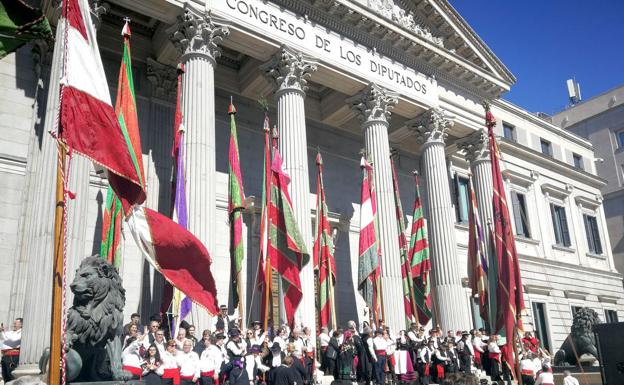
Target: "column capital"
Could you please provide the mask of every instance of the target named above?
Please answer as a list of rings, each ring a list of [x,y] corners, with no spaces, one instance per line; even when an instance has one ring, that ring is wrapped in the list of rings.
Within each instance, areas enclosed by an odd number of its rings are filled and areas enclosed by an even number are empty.
[[[151,58],[147,59],[146,75],[152,86],[152,96],[154,96],[166,99],[171,99],[175,98],[177,90],[177,72],[176,68],[163,64]]]
[[[489,139],[485,130],[481,129],[465,137],[458,140],[457,143],[458,148],[466,153],[466,159],[472,164],[476,164],[476,163],[490,160],[489,155],[490,155],[489,146]]]
[[[454,122],[453,118],[440,108],[431,108],[416,118],[406,122],[407,127],[415,134],[419,143],[424,144],[430,144],[439,143],[444,144],[448,135],[448,130],[453,126]]]
[[[217,25],[214,21],[210,12],[200,11],[196,10],[187,3],[185,3],[183,11],[177,18],[177,22],[171,29],[170,39],[180,55],[179,62],[185,61],[188,57],[197,56],[205,57],[214,64],[216,64],[216,60],[221,54],[221,49],[219,45],[230,33],[227,26]]]
[[[307,83],[311,74],[317,70],[317,63],[306,57],[300,52],[294,50],[289,47],[282,45],[278,51],[271,60],[260,67],[261,70],[265,71],[266,75],[274,80],[277,88],[276,94],[277,98],[281,92],[294,90],[305,94],[308,88]]]
[[[391,114],[391,110],[395,107],[398,102],[398,94],[388,90],[374,83],[370,83],[364,89],[357,94],[347,99],[346,101],[358,115],[358,117],[364,126],[374,122],[379,122],[388,125]]]

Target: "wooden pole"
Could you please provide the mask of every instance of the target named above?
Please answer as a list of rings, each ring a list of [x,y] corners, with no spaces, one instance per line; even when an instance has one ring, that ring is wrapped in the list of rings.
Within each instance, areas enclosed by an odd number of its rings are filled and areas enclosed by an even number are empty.
[[[64,253],[64,236],[65,232],[64,223],[64,210],[65,206],[64,193],[64,177],[66,161],[66,149],[62,143],[58,142],[58,153],[55,200],[56,200],[55,212],[54,235],[54,249],[53,282],[50,345],[49,376],[49,384],[61,384],[61,351],[62,326],[63,279],[64,263],[63,259]]]
[[[334,297],[334,289],[333,278],[332,265],[329,259],[327,262],[329,273],[328,280],[329,278],[329,292],[330,310],[330,314],[332,325],[332,329],[335,330],[337,329],[336,314],[335,304]]]
[[[523,385],[523,382],[521,373],[520,362],[516,346],[516,344],[522,345],[519,335],[518,330],[518,326],[517,321],[514,327],[513,345],[512,343],[513,348],[512,352],[514,356],[514,367],[517,381],[519,385]]]

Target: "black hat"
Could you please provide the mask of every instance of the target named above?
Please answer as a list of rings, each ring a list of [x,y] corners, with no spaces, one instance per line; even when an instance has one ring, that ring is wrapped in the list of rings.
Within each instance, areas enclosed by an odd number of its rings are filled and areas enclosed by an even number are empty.
[[[382,334],[383,334],[383,330],[381,329],[376,329],[375,331],[375,335]]]
[[[235,328],[229,330],[228,334],[230,338],[235,337],[241,336],[240,335],[240,330]]]
[[[462,331],[462,336],[468,336],[471,334],[467,331]]]
[[[216,339],[224,339],[227,337],[222,333],[217,333],[215,336]]]
[[[279,344],[280,343],[274,342],[272,346],[270,348],[271,353],[275,354],[279,354],[281,352],[281,348]]]
[[[250,349],[250,353],[260,353],[261,351],[261,349],[259,345],[252,345]]]
[[[225,305],[220,305],[220,310],[227,310],[227,306]]]

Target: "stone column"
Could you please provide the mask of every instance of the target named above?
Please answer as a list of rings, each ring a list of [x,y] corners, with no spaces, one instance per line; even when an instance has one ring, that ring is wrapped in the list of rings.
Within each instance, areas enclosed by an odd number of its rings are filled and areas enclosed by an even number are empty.
[[[38,362],[44,349],[50,345],[50,331],[53,255],[53,233],[57,156],[58,155],[56,142],[48,132],[54,130],[56,117],[59,106],[59,89],[61,68],[63,61],[62,43],[63,27],[59,24],[56,31],[56,40],[53,55],[48,90],[44,123],[39,154],[28,161],[33,161],[33,170],[29,177],[34,179],[28,183],[30,199],[26,214],[23,238],[22,253],[27,253],[27,289],[25,293],[23,314],[24,322],[19,366],[14,373],[16,377],[39,373]],[[86,223],[88,211],[89,173],[92,166],[86,158],[77,155],[72,158],[68,189],[77,194],[76,198],[67,202],[68,209],[67,228],[67,292],[66,307],[71,306],[72,298],[69,286],[79,263],[86,255]],[[99,7],[92,11],[92,22],[99,27],[99,17],[106,9]]]
[[[182,82],[182,105],[183,123],[186,129],[184,138],[187,187],[188,223],[189,230],[201,240],[210,252],[214,252],[216,243],[216,185],[215,116],[215,96],[214,73],[216,58],[220,56],[220,49],[217,45],[230,34],[227,27],[215,25],[209,13],[196,10],[186,3],[183,12],[178,18],[171,40],[180,54],[179,62],[183,64],[185,71]]]
[[[493,188],[493,184],[488,135],[485,130],[479,130],[462,139],[457,141],[458,148],[466,153],[466,158],[470,163],[471,172],[479,211],[479,218],[484,232],[485,240],[486,256],[489,248],[489,233],[487,230],[488,223],[492,221],[493,217],[492,206]]]
[[[413,130],[422,146],[421,151],[421,169],[424,175],[424,180],[426,196],[425,206],[428,214],[428,231],[432,263],[432,292],[437,317],[436,322],[444,330],[469,329],[471,323],[465,293],[462,287],[458,266],[457,247],[454,224],[453,210],[445,151],[445,142],[449,128],[453,125],[453,121],[440,109],[432,108],[418,118],[405,123]]]
[[[307,89],[307,80],[312,72],[316,71],[316,65],[301,54],[286,47],[282,46],[271,61],[260,67],[275,81],[277,89],[275,95],[278,113],[279,149],[284,161],[284,167],[291,179],[289,188],[295,217],[308,251],[311,256],[312,248],[312,231],[308,161],[308,153],[306,131],[306,119],[304,105],[305,93]],[[300,274],[303,291],[303,297],[296,315],[296,322],[312,328],[313,336],[316,332],[315,302],[314,291],[314,278],[312,258],[309,263],[304,267]]]
[[[362,91],[347,101],[358,115],[364,135],[366,153],[373,166],[373,176],[377,202],[378,240],[381,245],[381,255],[380,259],[382,274],[381,278],[385,323],[393,330],[400,330],[405,327],[405,313],[403,301],[398,299],[403,297],[400,253],[398,243],[398,228],[394,196],[388,134],[390,111],[398,102],[397,95],[374,84],[370,84]]]

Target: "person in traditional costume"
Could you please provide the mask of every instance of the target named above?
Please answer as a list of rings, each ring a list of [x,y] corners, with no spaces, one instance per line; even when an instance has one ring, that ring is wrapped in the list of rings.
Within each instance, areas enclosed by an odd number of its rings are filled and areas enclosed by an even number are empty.
[[[283,360],[278,367],[271,369],[269,376],[269,385],[296,385],[294,369],[293,371],[292,366],[293,362],[293,358],[287,355]]]
[[[535,380],[536,376],[536,369],[535,365],[533,361],[533,351],[527,351],[522,357],[520,361],[520,368],[522,380],[522,385],[534,385]]]
[[[191,350],[192,348],[192,341],[186,339],[183,346],[183,350],[178,352],[176,355],[176,360],[180,369],[180,385],[195,385],[200,376],[199,362],[199,358],[195,352]]]
[[[453,342],[454,338],[450,340],[441,344],[439,348],[434,352],[433,359],[433,367],[432,376],[433,382],[438,383],[442,383],[444,380],[446,372],[445,369],[450,360],[448,356],[448,342]]]
[[[453,373],[457,373],[461,364],[460,363],[457,351],[454,342],[448,342],[447,345],[447,355],[449,359],[445,365],[445,373],[449,374]]]
[[[497,381],[501,379],[502,371],[501,350],[498,344],[499,335],[492,335],[489,341],[488,346],[488,359],[489,357],[491,376],[492,380]]]
[[[339,341],[341,338],[341,334],[340,330],[336,330],[330,339],[326,353],[327,373],[333,376],[337,380],[337,367],[336,363],[340,350],[340,346]]]
[[[373,365],[375,377],[375,381],[376,385],[383,385],[385,382],[385,369],[387,358],[387,353],[388,343],[384,336],[384,332],[381,328],[375,331],[375,337],[373,341],[376,358],[377,358]]]
[[[554,380],[554,376],[551,369],[549,365],[543,365],[542,369],[540,373],[534,383],[534,385],[553,385],[555,384]]]
[[[217,382],[219,374],[224,358],[222,351],[217,346],[213,345],[211,339],[206,341],[204,341],[205,347],[200,357],[199,362],[200,377],[199,382],[200,385],[213,385]]]
[[[162,381],[161,377],[163,373],[162,362],[159,351],[155,344],[150,345],[145,354],[143,363],[141,364],[142,372],[141,379],[145,385],[161,385]]]
[[[368,385],[374,380],[373,371],[373,365],[376,360],[376,355],[374,349],[373,339],[371,335],[371,330],[369,326],[364,326],[361,335],[361,347],[358,353],[357,376],[357,381]]]
[[[122,369],[132,374],[132,379],[139,380],[144,370],[140,367],[143,363],[143,358],[140,352],[140,348],[142,345],[142,341],[137,339],[137,337],[132,337],[127,339],[124,347],[122,353]],[[139,338],[145,338],[145,334],[144,336]]]
[[[428,339],[427,345],[423,346],[420,350],[418,356],[418,367],[419,379],[420,385],[429,385],[430,380],[431,368],[433,357],[435,350],[434,345],[435,343],[434,338]]]
[[[256,384],[260,384],[265,380],[265,375],[271,368],[265,365],[262,361],[261,353],[261,349],[259,345],[252,345],[248,351],[249,351],[248,355],[245,358],[245,365],[250,383]]]
[[[176,357],[177,353],[177,348],[176,344],[174,340],[168,340],[167,345],[166,352],[161,356],[163,373],[162,376],[162,385],[175,385],[179,384],[180,380],[180,370],[177,361]]]
[[[411,358],[411,343],[405,331],[403,330],[399,332],[399,337],[396,342],[396,349],[394,353],[394,374],[399,382],[404,383],[416,381],[417,376],[413,366],[413,362]]]
[[[320,332],[318,338],[319,341],[321,362],[320,370],[326,373],[328,365],[326,355],[329,343],[331,338],[327,327],[321,327]]]
[[[350,330],[346,330],[343,335],[343,341],[339,348],[340,350],[336,361],[337,371],[337,380],[354,381],[356,378],[354,367],[354,360],[356,356],[356,350],[352,340],[352,335]]]

